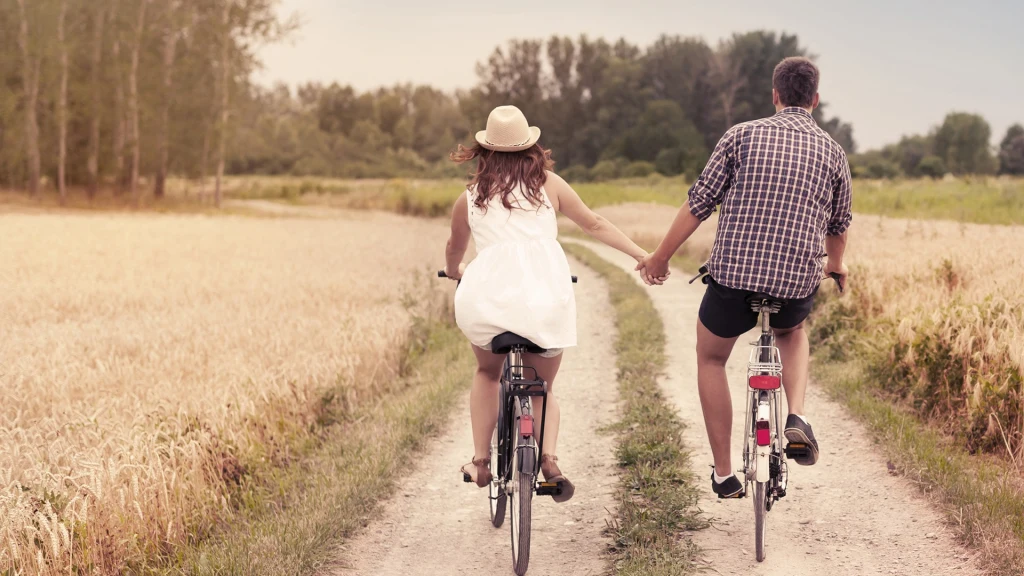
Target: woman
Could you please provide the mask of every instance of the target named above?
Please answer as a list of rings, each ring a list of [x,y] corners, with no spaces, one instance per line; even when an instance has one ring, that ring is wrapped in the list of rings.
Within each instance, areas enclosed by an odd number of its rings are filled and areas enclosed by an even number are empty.
[[[590,210],[564,180],[550,171],[554,164],[549,151],[539,146],[540,128],[530,127],[522,112],[514,106],[502,106],[491,111],[486,129],[476,134],[476,144],[469,148],[461,146],[450,156],[457,164],[477,160],[467,190],[455,203],[446,255],[447,277],[461,281],[455,296],[456,322],[470,341],[478,363],[471,392],[471,416],[474,440],[474,459],[461,469],[481,488],[491,483],[489,448],[498,413],[498,388],[504,357],[490,352],[491,339],[504,332],[514,332],[548,351],[541,354],[527,354],[525,361],[552,387],[546,402],[536,399],[534,409],[540,419],[548,409],[541,467],[545,480],[562,484],[559,502],[570,499],[575,489],[557,466],[556,447],[559,425],[559,407],[552,389],[564,349],[576,345],[575,299],[568,264],[557,237],[556,211],[566,215],[592,237],[641,261],[647,253],[609,222]],[[461,263],[472,235],[479,253],[467,267]]]

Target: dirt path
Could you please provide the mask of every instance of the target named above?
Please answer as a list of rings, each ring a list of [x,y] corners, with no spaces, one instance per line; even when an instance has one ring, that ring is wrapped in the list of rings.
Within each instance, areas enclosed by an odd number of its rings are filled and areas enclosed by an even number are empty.
[[[662,385],[688,425],[685,439],[694,452],[693,464],[702,492],[701,507],[713,519],[714,527],[696,534],[695,540],[705,551],[705,562],[712,571],[725,575],[745,573],[774,576],[838,576],[868,574],[926,575],[945,574],[981,574],[967,552],[954,541],[939,515],[904,479],[887,474],[886,461],[860,425],[812,384],[807,397],[808,414],[822,448],[822,457],[814,467],[790,466],[790,494],[768,515],[767,558],[760,566],[753,555],[753,513],[751,499],[723,501],[713,498],[708,481],[712,457],[707,441],[696,384],[695,325],[704,286],[685,284],[689,277],[677,270],[668,285],[647,289],[665,323],[669,366]],[[742,400],[745,396],[746,337],[741,337],[728,366],[734,408],[733,461],[741,459]],[[629,258],[602,246],[584,243],[605,258],[631,271],[635,263]]]
[[[598,431],[615,420],[617,392],[614,341],[614,316],[603,280],[579,263],[571,260],[572,270],[580,277],[577,289],[579,347],[567,351],[555,387],[560,399],[562,422],[558,450],[563,470],[576,484],[576,494],[570,502],[556,506],[548,497],[534,499],[530,575],[579,576],[604,574],[609,567],[603,552],[611,542],[602,533],[615,507],[613,496],[616,481],[613,436]],[[458,468],[473,456],[467,393],[454,412],[449,432],[429,444],[415,470],[399,484],[395,497],[385,507],[381,516],[341,551],[337,574],[369,576],[401,576],[427,574],[512,574],[509,522],[499,529],[492,528],[488,517],[486,491],[462,483]]]

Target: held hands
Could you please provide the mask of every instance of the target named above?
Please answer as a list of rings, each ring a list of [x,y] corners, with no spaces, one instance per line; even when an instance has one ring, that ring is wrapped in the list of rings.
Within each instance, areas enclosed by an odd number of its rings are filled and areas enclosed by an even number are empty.
[[[657,257],[656,254],[649,254],[639,259],[635,270],[639,272],[641,277],[645,283],[650,286],[663,284],[671,274],[669,268],[668,261]]]

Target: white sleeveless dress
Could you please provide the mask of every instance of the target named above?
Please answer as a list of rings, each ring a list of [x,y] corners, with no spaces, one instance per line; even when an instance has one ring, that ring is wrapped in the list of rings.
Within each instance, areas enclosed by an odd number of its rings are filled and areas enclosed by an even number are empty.
[[[467,190],[469,222],[478,253],[475,259],[468,264],[455,295],[455,311],[457,324],[473,345],[487,349],[495,336],[505,332],[513,332],[546,349],[552,350],[575,346],[577,342],[575,297],[568,262],[557,237],[556,215],[545,192],[541,188],[544,204],[538,209],[529,203],[518,186],[509,199],[514,208],[511,212],[503,206],[500,198],[491,198],[485,211],[474,205],[474,191]]]

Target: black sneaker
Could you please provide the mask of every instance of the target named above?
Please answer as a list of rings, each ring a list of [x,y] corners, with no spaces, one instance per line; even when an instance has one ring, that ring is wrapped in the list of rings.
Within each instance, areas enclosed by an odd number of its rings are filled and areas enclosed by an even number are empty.
[[[787,457],[802,465],[812,465],[817,462],[819,455],[818,443],[815,439],[811,426],[795,415],[790,414],[787,419],[785,431],[785,436],[789,442],[786,448]]]
[[[743,498],[745,495],[742,483],[738,479],[734,474],[730,476],[720,484],[715,481],[714,471],[711,476],[713,492],[717,494],[720,499]]]

